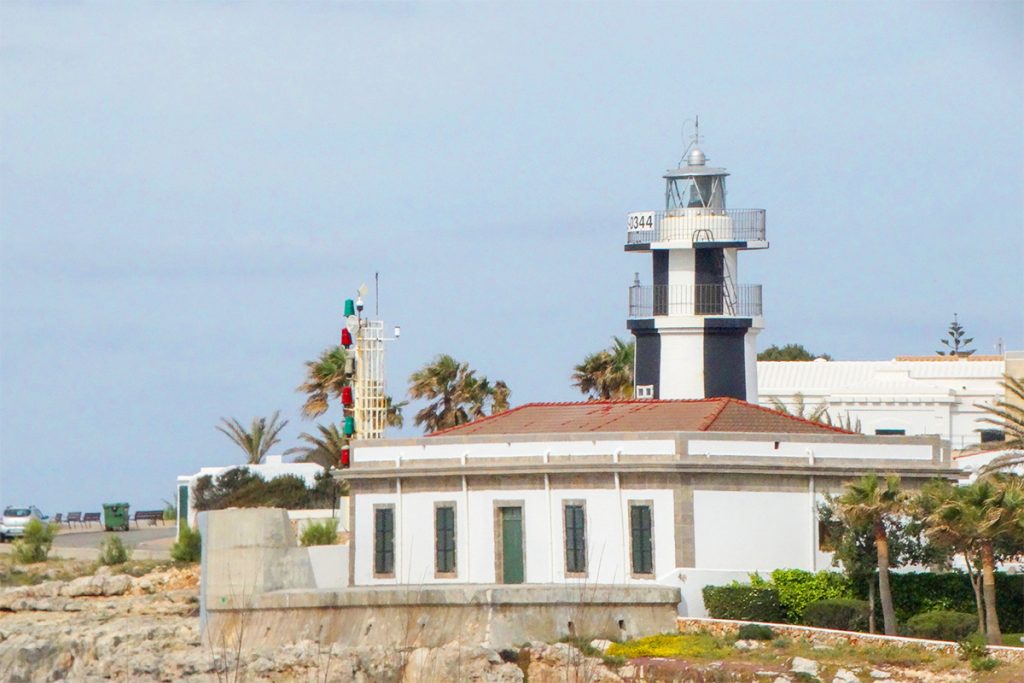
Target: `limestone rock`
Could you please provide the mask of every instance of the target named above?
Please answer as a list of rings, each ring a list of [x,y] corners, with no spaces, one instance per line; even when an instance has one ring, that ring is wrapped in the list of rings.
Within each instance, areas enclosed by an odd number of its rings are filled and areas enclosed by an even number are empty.
[[[121,575],[106,576],[102,584],[102,594],[105,596],[115,596],[122,595],[128,591],[132,585],[132,577],[123,574]]]
[[[745,651],[759,649],[762,645],[759,641],[755,640],[737,640],[734,646],[736,649]]]
[[[883,680],[891,678],[891,674],[885,670],[874,669],[869,674],[872,679],[879,680]]]
[[[812,676],[817,676],[819,668],[819,665],[817,661],[800,657],[794,657],[791,662],[790,669],[793,673],[801,674],[806,674]]]
[[[103,594],[103,577],[83,576],[68,582],[62,589],[62,594],[68,597],[99,596]]]
[[[612,641],[605,639],[595,639],[590,642],[590,647],[599,652],[605,654],[612,645]]]
[[[840,668],[836,673],[831,683],[859,683],[859,677],[851,671],[846,669]]]

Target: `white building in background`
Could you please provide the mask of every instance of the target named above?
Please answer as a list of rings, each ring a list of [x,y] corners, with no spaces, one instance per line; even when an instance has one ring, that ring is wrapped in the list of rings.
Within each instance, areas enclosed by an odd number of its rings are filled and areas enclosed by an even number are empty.
[[[827,569],[831,556],[820,551],[816,504],[850,480],[872,471],[899,473],[909,489],[935,477],[955,478],[948,448],[936,437],[883,437],[856,435],[729,398],[687,401],[632,401],[526,405],[422,438],[354,442],[351,468],[338,473],[351,484],[349,516],[352,523],[349,576],[351,587],[505,584],[665,585],[682,590],[681,614],[703,616],[702,586],[747,579],[749,573],[780,568]]]
[[[978,421],[985,413],[978,404],[991,404],[1005,394],[1000,382],[1005,373],[1024,377],[1024,353],[1011,352],[1003,356],[944,357],[940,356],[903,356],[887,361],[761,361],[757,363],[759,400],[762,405],[772,406],[772,399],[778,399],[792,410],[800,393],[808,411],[825,402],[833,422],[848,418],[854,423],[859,420],[862,433],[874,435],[936,435],[950,442],[953,449],[958,450],[983,441],[1000,441],[1003,435],[998,428]]]
[[[194,474],[177,476],[176,497],[179,528],[182,521],[186,521],[191,528],[195,528],[197,511],[194,507],[194,487],[197,480],[204,476],[210,476],[215,479],[229,470],[243,467],[268,481],[280,476],[291,475],[301,478],[309,489],[316,485],[316,475],[323,472],[323,467],[317,463],[285,462],[282,455],[268,455],[260,465],[232,465],[209,467],[204,467]]]

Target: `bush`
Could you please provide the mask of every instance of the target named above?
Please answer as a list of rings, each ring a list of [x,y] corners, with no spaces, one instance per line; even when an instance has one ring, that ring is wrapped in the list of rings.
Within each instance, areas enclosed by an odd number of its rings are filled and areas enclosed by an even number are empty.
[[[716,618],[763,622],[783,622],[784,613],[780,605],[777,589],[769,587],[757,587],[739,584],[722,586],[705,586],[702,591],[705,606],[710,616]]]
[[[978,619],[976,614],[943,610],[915,615],[906,622],[906,633],[911,636],[938,640],[959,641],[965,638],[978,629]]]
[[[810,603],[837,598],[853,598],[852,587],[848,578],[841,573],[830,571],[820,571],[816,573],[798,569],[779,569],[771,573],[771,586],[777,589],[781,606],[785,611],[787,620],[791,623],[804,623],[804,610]]]
[[[344,488],[338,484],[328,472],[318,473],[314,487],[307,487],[303,479],[295,475],[282,475],[266,481],[246,467],[236,467],[226,471],[215,478],[210,475],[199,476],[193,487],[194,508],[198,511],[223,509],[233,507],[276,507],[289,509],[333,508]]]
[[[312,546],[333,545],[338,543],[337,531],[338,525],[338,518],[332,518],[321,522],[313,522],[306,526],[301,535],[300,540],[302,546]]]
[[[974,593],[967,574],[959,572],[933,573],[928,572],[900,572],[890,574],[895,611],[898,622],[905,623],[913,616],[921,613],[942,610],[970,613],[976,613]],[[1009,632],[1024,632],[1024,574],[1010,574],[996,572],[997,613],[1002,630]],[[855,586],[854,597],[867,598],[867,582],[861,579]],[[880,601],[876,601],[876,615],[881,618]]]
[[[128,561],[130,557],[130,553],[125,547],[120,537],[116,536],[109,536],[101,543],[99,560],[101,564],[106,566],[122,564]]]
[[[22,563],[34,563],[46,561],[59,527],[54,523],[43,524],[39,519],[32,519],[26,524],[23,536],[13,543],[13,554],[16,561]]]
[[[769,641],[775,639],[775,632],[768,626],[760,624],[744,624],[739,628],[737,636],[739,640],[750,640]]]
[[[967,661],[986,657],[988,653],[988,647],[986,639],[984,635],[976,632],[958,642],[958,652],[960,659]]]
[[[807,605],[804,610],[802,623],[811,626],[849,631],[866,631],[868,626],[869,609],[868,602],[852,598],[834,598],[813,602]]]
[[[187,524],[182,523],[178,539],[172,546],[170,550],[171,557],[175,560],[183,562],[198,562],[201,557],[201,533],[197,530],[193,532]]]

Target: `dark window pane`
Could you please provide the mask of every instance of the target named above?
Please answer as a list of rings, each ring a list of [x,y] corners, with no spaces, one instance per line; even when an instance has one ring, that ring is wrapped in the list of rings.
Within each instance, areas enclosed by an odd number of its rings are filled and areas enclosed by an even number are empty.
[[[579,573],[586,572],[586,548],[584,507],[579,505],[566,505],[564,508],[566,567],[566,572]]]
[[[394,508],[378,508],[375,511],[374,542],[375,574],[391,574],[394,570]]]
[[[633,505],[630,509],[632,563],[633,573],[638,574],[653,574],[652,536],[651,511],[650,506],[642,505]]]
[[[875,435],[905,435],[905,429],[875,429]]]
[[[456,571],[455,521],[455,511],[453,506],[440,506],[435,509],[435,553],[436,571],[440,573],[452,573]]]

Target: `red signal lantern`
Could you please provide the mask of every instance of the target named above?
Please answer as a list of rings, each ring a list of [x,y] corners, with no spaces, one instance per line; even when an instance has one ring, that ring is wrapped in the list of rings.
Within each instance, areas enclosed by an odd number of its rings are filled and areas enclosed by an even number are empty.
[[[344,406],[348,407],[352,406],[353,402],[353,392],[351,386],[343,386],[341,394],[341,399]]]
[[[342,468],[348,468],[350,465],[350,448],[347,446],[341,447],[340,464]]]
[[[353,342],[351,333],[347,328],[343,328],[341,332],[341,345],[346,348],[351,347]]]

